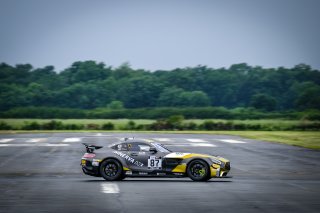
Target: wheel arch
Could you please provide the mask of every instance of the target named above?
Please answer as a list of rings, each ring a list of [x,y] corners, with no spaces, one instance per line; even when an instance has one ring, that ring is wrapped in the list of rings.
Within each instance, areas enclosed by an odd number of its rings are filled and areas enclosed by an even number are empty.
[[[186,163],[188,169],[189,164],[194,161],[197,160],[198,160],[202,161],[206,163],[209,169],[210,169],[210,165],[207,160],[202,158],[197,157],[195,158],[189,159]]]
[[[113,160],[115,160],[119,162],[122,167],[124,167],[123,161],[120,161],[122,160],[118,158],[113,156],[110,156],[103,158],[100,163],[99,166],[99,170],[101,166],[104,161],[112,159]]]

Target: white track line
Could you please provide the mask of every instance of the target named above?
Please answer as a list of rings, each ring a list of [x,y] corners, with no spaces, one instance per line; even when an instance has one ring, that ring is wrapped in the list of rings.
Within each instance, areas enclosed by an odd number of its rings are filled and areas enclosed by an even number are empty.
[[[199,147],[197,146],[202,147],[216,147],[216,145],[207,143],[199,143],[195,144],[191,144],[191,146],[195,147]]]
[[[102,183],[101,186],[101,192],[104,193],[119,193],[119,188],[117,184],[113,183]]]
[[[91,135],[89,136],[103,137],[108,137],[113,135],[107,135],[100,133],[96,133],[98,134]]]
[[[175,144],[167,144],[164,146],[185,146],[200,147],[217,147],[216,145],[207,143],[179,143]]]
[[[186,139],[187,141],[199,143],[202,143],[209,142],[202,139]]]
[[[70,146],[70,144],[55,144],[47,143],[49,144],[44,144],[44,146],[55,147],[68,146]],[[39,145],[37,146],[41,146],[43,145]]]
[[[46,138],[32,138],[34,139],[30,139],[25,142],[35,143],[40,142],[46,140]]]
[[[0,147],[28,147],[37,146],[41,147],[45,146],[54,147],[58,147],[71,146],[68,144],[57,144],[41,143],[26,143],[24,144],[0,144]]]
[[[167,138],[152,138],[155,140],[162,142],[167,142],[172,140],[168,138]]]
[[[65,142],[80,142],[81,140],[81,138],[66,138],[62,141]]]
[[[0,143],[6,143],[11,141],[15,139],[0,139]]]
[[[238,144],[242,143],[246,143],[247,142],[237,140],[227,139],[222,139],[224,140],[220,140],[220,141],[228,143],[234,143],[234,144],[238,143]]]

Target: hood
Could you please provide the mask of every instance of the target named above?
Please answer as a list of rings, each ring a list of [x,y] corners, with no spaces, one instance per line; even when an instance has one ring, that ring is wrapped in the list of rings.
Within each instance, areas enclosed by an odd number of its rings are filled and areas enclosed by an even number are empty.
[[[219,156],[208,155],[206,154],[190,153],[175,152],[171,152],[173,153],[168,154],[163,158],[175,158],[186,159],[195,157],[208,158],[214,158],[220,161],[225,162],[226,162],[230,161],[226,159]]]

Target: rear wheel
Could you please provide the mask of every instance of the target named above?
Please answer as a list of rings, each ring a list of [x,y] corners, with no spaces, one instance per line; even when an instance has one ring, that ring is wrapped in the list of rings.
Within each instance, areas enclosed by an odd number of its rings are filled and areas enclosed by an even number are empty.
[[[114,159],[108,159],[104,161],[103,161],[100,167],[100,171],[101,175],[105,180],[112,181],[121,180],[124,178],[124,174],[121,163],[118,161]]]
[[[210,179],[210,172],[208,164],[202,160],[193,160],[193,161],[189,163],[187,169],[187,173],[190,178],[195,181],[206,181]]]

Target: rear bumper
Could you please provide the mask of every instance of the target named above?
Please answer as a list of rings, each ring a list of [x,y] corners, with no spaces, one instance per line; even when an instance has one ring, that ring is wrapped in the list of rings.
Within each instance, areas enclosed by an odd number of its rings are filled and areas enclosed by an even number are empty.
[[[84,161],[86,159],[82,159],[81,164],[82,170],[84,174],[97,177],[101,177],[100,170],[99,172],[99,167],[97,166],[92,166],[92,162],[88,160]]]

